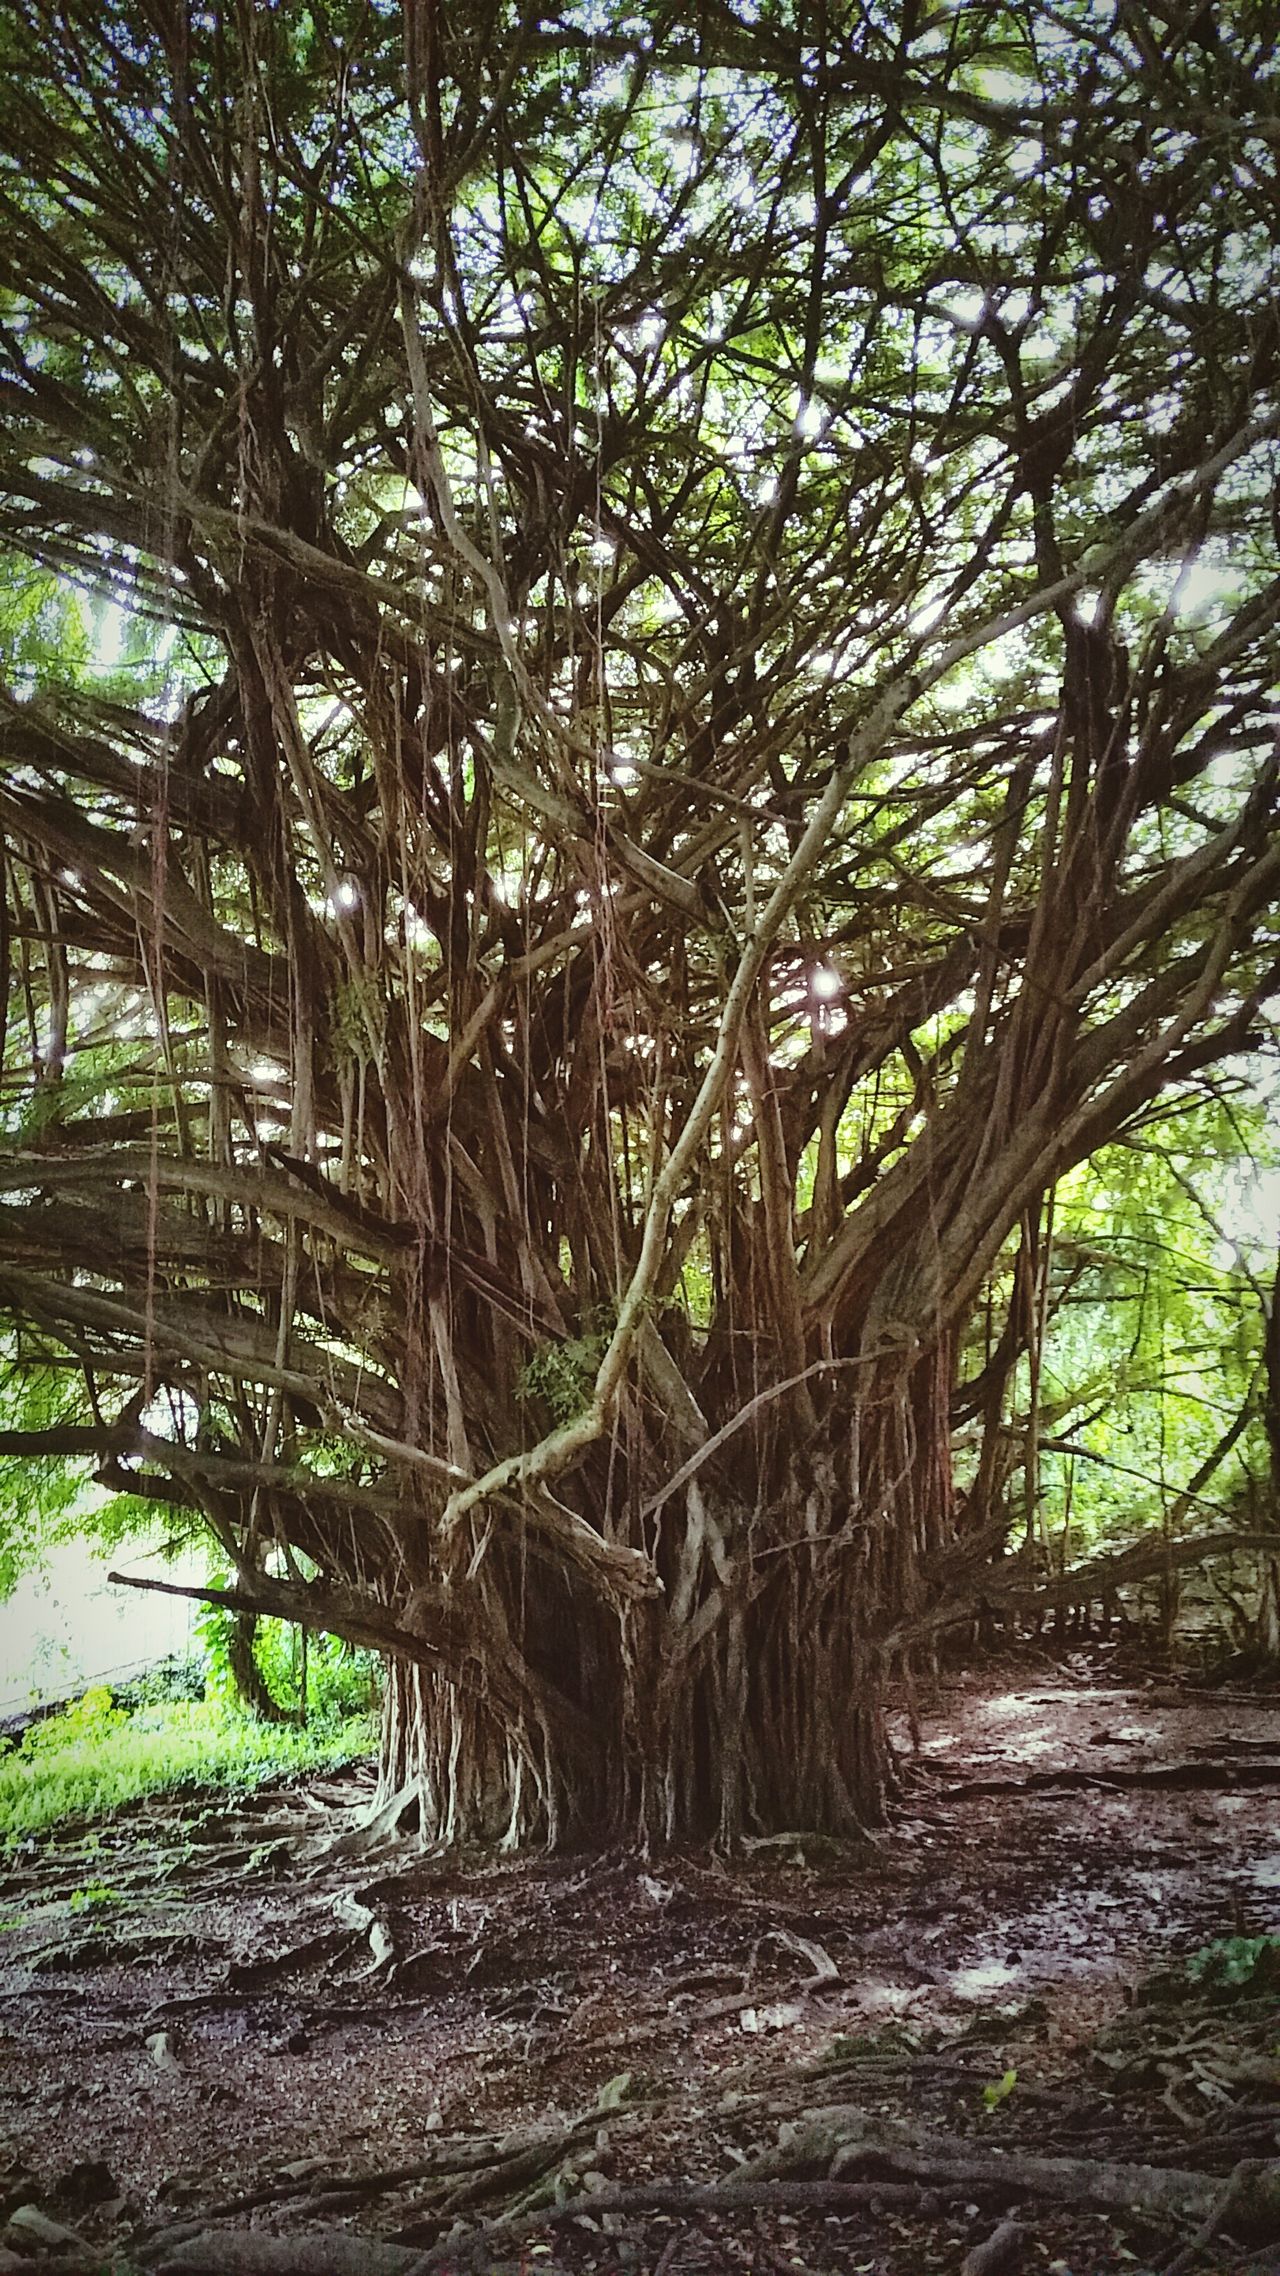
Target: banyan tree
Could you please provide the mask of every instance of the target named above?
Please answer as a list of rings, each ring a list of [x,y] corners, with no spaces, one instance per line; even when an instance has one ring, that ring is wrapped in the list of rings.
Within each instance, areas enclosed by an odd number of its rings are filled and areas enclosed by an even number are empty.
[[[107,1483],[206,1523],[242,1606],[376,1646],[389,1660],[382,1785],[436,1839],[689,1839],[875,1823],[891,1778],[881,1698],[998,1515],[990,1463],[955,1491],[952,1411],[995,1415],[1036,1323],[1046,1209],[1063,1172],[1253,1041],[1277,983],[1276,141],[1263,10],[1178,0],[803,9],[786,0],[531,8],[506,0],[11,0],[0,33],[0,474],[4,1050],[0,1298],[13,1365],[43,1368],[57,1395],[3,1449],[81,1457]],[[1012,1299],[975,1377],[966,1329],[1013,1249]]]

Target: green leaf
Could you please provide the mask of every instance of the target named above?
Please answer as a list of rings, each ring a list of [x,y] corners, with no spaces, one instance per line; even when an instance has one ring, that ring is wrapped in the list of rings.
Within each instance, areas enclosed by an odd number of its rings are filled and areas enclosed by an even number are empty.
[[[1273,1962],[1280,1958],[1280,1938],[1262,1935],[1255,1937],[1236,1937],[1217,1940],[1202,1948],[1189,1958],[1186,1964],[1186,1975],[1191,1982],[1222,1989],[1235,1989],[1252,1982],[1257,1976],[1270,1973]]]

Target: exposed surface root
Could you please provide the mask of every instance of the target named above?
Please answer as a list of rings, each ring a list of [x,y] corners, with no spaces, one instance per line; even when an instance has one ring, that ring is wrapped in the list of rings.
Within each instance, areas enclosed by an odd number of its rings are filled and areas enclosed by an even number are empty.
[[[877,1848],[795,1835],[726,1869],[695,1856],[428,1857],[402,1847],[389,1871],[317,1854],[303,1795],[219,1808],[212,1842],[192,1842],[180,1808],[155,1806],[8,1861],[0,1961],[0,2073],[16,2155],[0,2172],[0,2224],[29,2207],[24,2264],[39,2266],[36,2215],[88,2240],[58,2251],[65,2276],[111,2263],[194,2276],[403,2276],[538,2268],[571,2276],[715,2276],[782,2267],[816,2276],[1019,2276],[1057,2259],[1079,2276],[1227,2269],[1262,2248],[1280,2258],[1280,2076],[1269,1934],[1280,1934],[1280,1853],[1268,1794],[1249,1785],[1071,1784],[1088,1770],[1227,1760],[1223,1709],[1199,1697],[1101,1692],[1015,1673],[958,1687],[922,1733],[921,1776],[908,1778],[909,1808]],[[1280,1706],[1251,1712],[1250,1735],[1280,1753]],[[1060,1782],[1008,1793],[1025,1772]]]

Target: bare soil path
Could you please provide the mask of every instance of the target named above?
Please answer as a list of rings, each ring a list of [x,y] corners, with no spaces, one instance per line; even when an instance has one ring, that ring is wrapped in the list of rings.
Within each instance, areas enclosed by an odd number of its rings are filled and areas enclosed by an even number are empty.
[[[705,1856],[431,1860],[400,1850],[354,1859],[332,1841],[365,1773],[226,1803],[188,1796],[39,1844],[0,1864],[0,2267],[186,2271],[268,2276],[424,2276],[432,2268],[687,2276],[742,2269],[852,2276],[1280,2269],[1280,1964],[1261,1940],[1280,1933],[1280,1696],[1223,1697],[1027,1662],[946,1684],[923,1718],[918,1753],[903,1726],[905,1806],[884,1843],[854,1850],[804,1838],[756,1846],[731,1872]]]

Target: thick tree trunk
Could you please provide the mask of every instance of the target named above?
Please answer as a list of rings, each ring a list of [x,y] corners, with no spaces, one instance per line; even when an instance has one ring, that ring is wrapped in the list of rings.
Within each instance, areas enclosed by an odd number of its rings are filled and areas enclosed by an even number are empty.
[[[886,113],[882,88],[779,28],[757,58],[726,11],[665,12],[626,35],[643,69],[519,36],[520,10],[418,36],[365,9],[359,73],[321,10],[300,40],[285,9],[134,11],[130,67],[155,95],[142,126],[110,12],[78,0],[19,0],[5,54],[29,98],[0,115],[9,257],[0,501],[6,545],[27,559],[0,718],[0,1067],[7,1099],[0,1205],[0,1361],[30,1376],[42,1423],[20,1450],[98,1459],[114,1490],[202,1517],[237,1579],[224,1601],[330,1630],[394,1655],[383,1768],[387,1810],[415,1798],[425,1840],[697,1839],[872,1824],[887,1804],[882,1688],[954,1531],[947,1438],[951,1343],[1027,1228],[1009,1335],[996,1339],[976,1522],[1000,1488],[1002,1375],[1040,1331],[1046,1254],[1031,1232],[1063,1172],[1254,1041],[1276,984],[1275,582],[1266,578],[1277,335],[1247,290],[1216,288],[1225,181],[1216,137],[1178,160],[1186,255],[1205,287],[1178,297],[1179,366],[1153,461],[1149,377],[1169,363],[1163,298],[1141,289],[1159,167],[1120,231],[1093,226],[1114,201],[1114,104],[1127,89],[1158,135],[1204,107],[1196,42],[1159,41],[1128,58],[1077,9],[1070,77],[1101,92],[1066,141],[1049,87],[1043,167],[1008,194],[1026,227],[1032,302],[1076,312],[1056,410],[997,291],[971,319],[940,300],[940,279],[968,274],[1009,122],[970,117],[974,163],[956,164],[928,123],[968,114],[982,24],[913,62],[912,117]],[[646,117],[653,85],[688,48],[726,118],[674,172]],[[1209,640],[1151,585],[1228,547],[1244,566]],[[63,579],[123,611],[120,675],[91,666]],[[756,199],[736,199],[733,117],[763,102],[774,125],[752,154]],[[1241,31],[1223,64],[1244,138],[1261,49]],[[1272,1326],[1267,1430],[1280,1465],[1280,1327]],[[934,146],[935,218],[920,230],[919,147]],[[939,323],[972,335],[962,356],[937,350]]]
[[[513,1847],[535,1826],[554,1845],[560,1829],[558,1768],[563,1776],[570,1766],[554,1764],[546,1747],[533,1746],[490,1705],[461,1697],[456,1688],[434,1673],[401,1659],[388,1662],[381,1742],[378,1810],[406,1816],[415,1812],[423,1846],[452,1846],[476,1843]]]
[[[893,1765],[885,1728],[886,1637],[922,1605],[927,1561],[952,1540],[948,1351],[939,1348],[907,1365],[844,1376],[814,1439],[779,1456],[787,1426],[773,1417],[769,1435],[739,1443],[714,1478],[692,1478],[664,1510],[658,1552],[664,1595],[608,1613],[555,1573],[504,1604],[506,1620],[532,1662],[535,1647],[569,1712],[558,1721],[515,1718],[496,1688],[471,1695],[421,1667],[393,1661],[386,1694],[380,1802],[416,1803],[423,1842],[634,1842],[648,1847],[711,1840],[730,1850],[743,1838],[799,1830],[851,1837],[883,1822],[893,1789]],[[751,1500],[742,1488],[754,1473],[760,1488]]]

